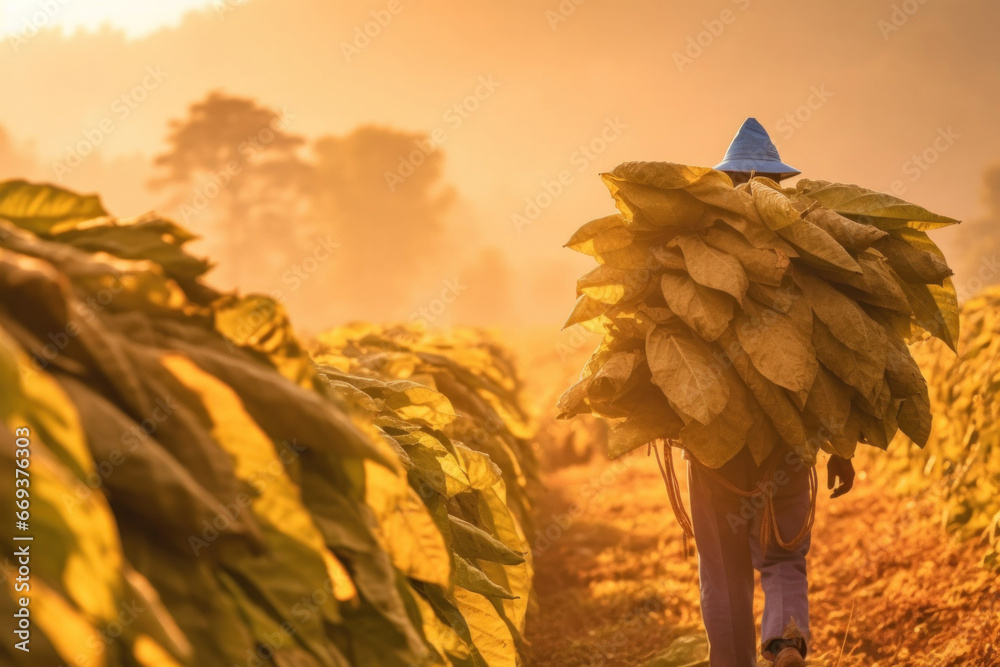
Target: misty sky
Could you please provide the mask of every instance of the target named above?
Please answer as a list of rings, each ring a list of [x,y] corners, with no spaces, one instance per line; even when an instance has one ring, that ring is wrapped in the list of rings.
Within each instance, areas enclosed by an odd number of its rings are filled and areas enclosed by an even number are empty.
[[[808,177],[856,183],[902,196],[939,212],[965,219],[982,216],[982,173],[1000,160],[1000,139],[995,118],[1000,99],[1000,48],[994,34],[1000,22],[1000,4],[987,0],[854,0],[806,3],[792,0],[715,0],[710,2],[510,0],[502,3],[420,0],[382,0],[346,3],[323,0],[217,0],[175,25],[189,1],[163,11],[165,3],[87,2],[67,2],[53,23],[94,26],[99,14],[84,15],[87,5],[103,5],[99,16],[119,15],[116,27],[71,34],[43,31],[33,37],[14,29],[0,49],[0,78],[6,90],[0,116],[18,151],[38,158],[30,177],[102,192],[114,213],[131,216],[160,203],[145,188],[151,157],[163,148],[167,123],[215,88],[252,97],[289,115],[291,131],[313,138],[372,124],[408,131],[436,132],[445,158],[444,176],[460,197],[452,215],[453,251],[473,257],[492,247],[507,257],[517,311],[524,321],[560,321],[572,305],[572,280],[589,262],[560,247],[578,225],[613,209],[598,174],[625,160],[651,159],[710,166],[720,161],[735,130],[746,116],[755,116],[767,127],[785,159]],[[66,175],[58,166],[103,123],[99,149]],[[946,249],[962,240],[958,230],[935,235]],[[429,277],[432,286],[453,276]]]

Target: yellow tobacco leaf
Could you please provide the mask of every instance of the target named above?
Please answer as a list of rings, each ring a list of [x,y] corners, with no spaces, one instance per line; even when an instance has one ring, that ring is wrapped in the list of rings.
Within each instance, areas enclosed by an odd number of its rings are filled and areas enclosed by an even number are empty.
[[[707,424],[725,409],[729,398],[729,385],[720,378],[720,361],[713,356],[711,348],[705,343],[695,339],[670,334],[659,327],[650,330],[645,349],[653,381],[660,389],[680,414]]]
[[[746,443],[746,439],[756,420],[756,412],[760,410],[749,390],[734,370],[730,367],[724,369],[720,371],[729,390],[729,398],[725,409],[706,424],[691,419],[681,430],[680,439],[686,449],[703,464],[713,469],[721,467],[740,451]]]
[[[848,215],[858,218],[883,229],[889,229],[900,226],[908,226],[915,229],[926,230],[957,224],[958,220],[936,214],[886,193],[877,192],[855,185],[843,184],[817,180],[802,179],[796,183],[796,189],[799,193],[819,202],[824,206],[843,215]]]
[[[693,232],[708,224],[701,218],[706,209],[705,204],[682,190],[666,190],[633,183],[619,179],[609,174],[603,174],[602,177],[614,199],[617,207],[625,219],[627,228],[637,231],[659,231],[668,236],[675,234]]]
[[[494,607],[492,602],[481,595],[457,587],[453,593],[458,608],[467,623],[473,643],[488,667],[517,667],[516,652],[514,640],[506,623]]]
[[[661,277],[661,287],[663,296],[670,309],[686,324],[698,333],[700,337],[707,341],[713,341],[726,329],[733,317],[734,303],[731,297],[724,293],[699,285],[686,274],[667,270]]]
[[[693,235],[680,235],[671,242],[681,249],[690,277],[700,285],[724,292],[732,296],[741,304],[749,286],[747,275],[740,262],[733,256],[708,245],[702,237]]]
[[[658,439],[677,439],[685,424],[673,409],[664,395],[659,391],[644,391],[626,417],[611,426],[608,436],[608,454],[611,459],[616,458]]]
[[[735,332],[731,328],[720,337],[719,342],[726,355],[765,413],[770,419],[781,438],[797,452],[803,451],[807,446],[806,430],[800,413],[784,390],[768,380],[757,369],[743,348]]]
[[[565,246],[579,252],[593,256],[598,256],[627,247],[635,239],[634,234],[625,227],[625,219],[620,215],[612,215],[593,220],[585,224],[577,230]]]
[[[744,311],[734,316],[734,328],[740,343],[755,366],[768,380],[797,394],[806,394],[811,387],[817,372],[816,353],[812,343],[812,315],[807,304],[801,299],[794,301],[787,314],[774,310],[748,299],[745,304]]]
[[[784,194],[754,179],[750,184],[756,206],[762,220],[798,250],[805,261],[833,270],[861,273],[861,269],[847,250],[831,236],[819,227],[804,219]]]
[[[758,248],[754,246],[730,226],[723,224],[717,224],[705,231],[704,237],[707,244],[736,258],[742,265],[746,273],[753,281],[775,287],[780,286],[790,264],[788,256],[778,248]]]

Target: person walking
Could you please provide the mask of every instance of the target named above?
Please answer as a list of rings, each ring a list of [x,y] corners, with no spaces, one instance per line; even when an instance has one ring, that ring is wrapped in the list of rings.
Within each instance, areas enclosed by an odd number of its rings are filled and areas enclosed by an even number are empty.
[[[709,644],[711,667],[746,667],[758,664],[753,606],[755,569],[760,573],[765,602],[761,627],[760,653],[778,667],[805,666],[809,636],[808,586],[806,556],[809,551],[816,490],[816,469],[803,463],[792,450],[779,446],[760,466],[745,446],[735,457],[714,471],[688,456],[688,475],[692,529],[698,550],[701,606]],[[777,182],[801,172],[782,162],[767,132],[755,118],[748,118],[735,136],[723,161],[714,168],[729,174],[736,186],[756,176],[765,176]],[[833,497],[841,496],[852,488],[855,474],[852,461],[833,455],[828,462],[828,485],[832,488],[839,479]]]

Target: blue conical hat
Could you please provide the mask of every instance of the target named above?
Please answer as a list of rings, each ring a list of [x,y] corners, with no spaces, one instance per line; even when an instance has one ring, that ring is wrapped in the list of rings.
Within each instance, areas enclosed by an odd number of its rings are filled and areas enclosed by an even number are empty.
[[[747,118],[733,139],[722,162],[714,167],[717,170],[729,172],[751,172],[755,171],[759,174],[778,174],[780,179],[800,174],[799,170],[781,161],[778,151],[763,126],[754,118]]]

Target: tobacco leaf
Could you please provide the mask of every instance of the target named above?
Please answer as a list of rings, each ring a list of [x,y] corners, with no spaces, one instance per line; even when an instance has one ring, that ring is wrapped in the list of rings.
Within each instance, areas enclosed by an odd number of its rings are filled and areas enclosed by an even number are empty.
[[[854,391],[821,364],[803,410],[804,418],[812,437],[823,443],[843,435],[851,410]]]
[[[694,231],[702,227],[701,217],[706,208],[705,204],[682,190],[667,190],[629,182],[605,173],[602,177],[626,223],[627,228],[642,231],[657,231],[667,236]]]
[[[954,273],[948,266],[941,251],[924,232],[905,228],[893,230],[891,235],[879,240],[874,247],[886,257],[895,272],[906,282],[942,285],[944,280]]]
[[[625,418],[611,426],[608,435],[608,453],[610,458],[615,458],[658,439],[678,439],[684,423],[671,406],[666,397],[659,390],[645,391]]]
[[[815,378],[817,371],[816,353],[812,343],[812,314],[803,300],[797,300],[786,315],[748,299],[744,305],[744,311],[734,316],[734,328],[740,343],[755,366],[768,380],[801,396],[803,401]]]
[[[586,223],[577,230],[566,244],[566,247],[591,256],[598,256],[627,247],[634,239],[634,234],[625,227],[625,219],[620,215],[612,215],[596,219]]]
[[[951,278],[946,278],[943,286],[905,283],[901,286],[914,313],[914,323],[932,335],[942,340],[948,347],[957,352],[957,342],[960,331],[959,311],[956,292]]]
[[[796,184],[796,191],[800,194],[819,202],[828,209],[886,230],[906,226],[920,230],[929,230],[958,223],[958,220],[933,213],[922,207],[910,203],[889,194],[874,191],[855,185],[843,184],[817,180],[801,179]]]
[[[708,424],[726,408],[730,392],[728,384],[720,378],[720,361],[713,356],[711,346],[695,338],[669,334],[658,327],[650,330],[645,349],[652,376],[653,383],[657,385],[682,418],[686,416],[697,420],[703,424]]]
[[[760,410],[749,390],[731,366],[720,371],[729,390],[729,399],[725,409],[706,424],[691,419],[680,431],[680,438],[686,449],[704,465],[714,469],[719,468],[731,459],[744,447],[748,435],[755,422],[755,412]]]
[[[764,184],[755,178],[750,184],[755,204],[762,220],[769,227],[775,231],[798,250],[802,259],[807,262],[823,268],[861,274],[861,268],[847,250],[831,236],[813,223],[804,219],[784,194]]]
[[[732,298],[724,293],[699,285],[686,274],[667,270],[661,277],[661,288],[663,297],[670,309],[674,313],[686,324],[698,333],[701,338],[707,341],[713,341],[728,327],[734,313],[734,306]]]
[[[869,304],[894,311],[908,316],[913,314],[911,308],[901,285],[904,281],[891,268],[884,257],[876,251],[868,250],[859,254],[858,263],[862,270],[862,274],[851,274],[814,269],[815,273],[831,283],[836,283],[841,291],[856,301]]]
[[[789,257],[779,249],[767,247],[758,248],[751,244],[744,236],[725,224],[717,224],[705,231],[704,238],[708,245],[736,258],[742,265],[747,275],[752,281],[772,286],[779,286],[790,265]]]
[[[805,215],[805,219],[826,232],[844,247],[851,251],[859,252],[870,247],[877,241],[887,236],[887,232],[871,225],[860,223],[843,216],[825,207],[812,208],[811,211],[804,197],[794,197],[793,202],[797,209],[802,211],[809,210]]]
[[[775,429],[784,441],[797,452],[805,452],[807,448],[807,439],[806,430],[800,413],[784,390],[771,382],[759,372],[743,348],[734,331],[730,328],[719,339],[720,346],[736,371],[747,386],[764,412],[770,419]]]
[[[875,402],[884,379],[886,349],[869,349],[855,350],[840,341],[820,319],[815,319],[813,331],[813,340],[818,360],[844,382],[855,389],[869,402]]]
[[[666,162],[649,162],[635,161],[620,164],[611,173],[601,175],[603,179],[618,182],[629,182],[664,190],[682,190],[707,204],[720,208],[741,210],[738,197],[735,197],[731,179],[727,174],[710,168],[690,166]]]
[[[928,395],[925,393],[912,395],[903,399],[899,407],[898,418],[899,429],[921,448],[925,447],[930,437],[932,424],[932,414]]]
[[[756,301],[781,313],[788,313],[794,302],[802,298],[801,290],[795,284],[791,276],[786,276],[784,280],[780,286],[773,286],[752,282],[748,290],[748,295]]]
[[[642,294],[647,287],[651,278],[649,270],[622,270],[603,265],[594,269],[577,280],[577,297],[586,295],[591,298],[606,304],[613,304],[632,299]]]
[[[729,294],[741,304],[748,288],[749,281],[741,263],[733,256],[708,245],[701,237],[693,235],[681,235],[670,241],[681,249],[689,275],[698,284]]]
[[[659,246],[652,249],[652,254],[659,265],[666,269],[686,272],[688,270],[683,254],[680,249],[676,247]]]

